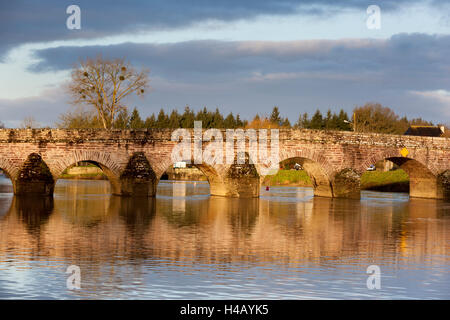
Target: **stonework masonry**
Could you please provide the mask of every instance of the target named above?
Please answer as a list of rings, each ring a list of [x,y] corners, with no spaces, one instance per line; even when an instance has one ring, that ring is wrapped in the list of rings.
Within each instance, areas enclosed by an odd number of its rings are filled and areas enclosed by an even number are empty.
[[[109,179],[114,194],[128,196],[155,196],[158,181],[162,175],[172,164],[172,150],[178,142],[170,140],[173,129],[110,130],[93,129],[73,130],[51,129],[0,129],[0,167],[12,180],[15,194],[28,194],[51,195],[56,181],[64,170],[80,161],[88,161],[100,166]],[[287,130],[279,130],[279,161],[295,158],[309,174],[313,183],[316,196],[352,198],[359,198],[359,178],[369,165],[385,159],[390,160],[406,171],[410,177],[410,197],[446,199],[450,198],[450,138],[444,138],[391,135],[332,131],[304,130]],[[206,176],[210,185],[211,195],[234,197],[259,197],[260,184],[264,177],[261,164],[200,164],[196,165]],[[203,149],[209,144],[205,140]],[[222,137],[226,137],[224,129]]]

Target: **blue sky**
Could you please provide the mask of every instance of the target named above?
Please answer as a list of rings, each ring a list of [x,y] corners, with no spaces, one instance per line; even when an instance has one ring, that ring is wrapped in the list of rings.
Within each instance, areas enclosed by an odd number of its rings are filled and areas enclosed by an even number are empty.
[[[420,117],[437,122],[450,123],[450,1],[370,1],[348,0],[295,1],[291,0],[253,1],[218,0],[186,1],[26,1],[0,3],[0,120],[9,127],[18,126],[24,117],[32,115],[43,125],[53,126],[59,114],[71,108],[63,86],[70,78],[71,67],[80,59],[101,54],[106,57],[125,57],[133,64],[151,69],[151,92],[142,99],[129,99],[129,108],[137,107],[144,116],[163,108],[182,110],[186,104],[195,109],[218,107],[223,113],[234,112],[250,119],[255,113],[268,114],[275,105],[294,123],[302,112],[313,113],[318,107],[323,111],[343,108],[348,111],[367,102],[379,102],[408,117]],[[76,3],[81,9],[81,30],[66,29],[66,7]],[[367,29],[368,5],[378,5],[381,10],[381,30]]]

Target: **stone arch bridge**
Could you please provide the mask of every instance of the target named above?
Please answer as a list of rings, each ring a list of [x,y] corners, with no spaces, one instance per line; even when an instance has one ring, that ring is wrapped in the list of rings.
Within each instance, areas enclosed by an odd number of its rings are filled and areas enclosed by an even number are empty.
[[[113,194],[132,196],[155,196],[158,180],[172,163],[172,150],[179,142],[170,140],[173,130],[168,129],[116,130],[86,129],[78,130],[44,129],[0,129],[0,167],[10,178],[13,184],[14,193],[18,195],[27,194],[52,195],[56,181],[64,170],[80,161],[92,162],[102,168],[111,183]],[[410,175],[410,197],[450,199],[450,138],[423,137],[314,130],[279,130],[279,161],[294,158],[302,165],[312,179],[315,196],[353,198],[360,198],[360,177],[367,167],[380,160],[387,159],[397,164]],[[234,197],[258,197],[263,177],[262,165],[247,163],[245,164],[199,164],[195,165],[208,177],[211,195]],[[209,144],[205,140],[202,147],[204,150]],[[224,138],[226,133],[222,130]],[[268,143],[270,147],[270,134]]]

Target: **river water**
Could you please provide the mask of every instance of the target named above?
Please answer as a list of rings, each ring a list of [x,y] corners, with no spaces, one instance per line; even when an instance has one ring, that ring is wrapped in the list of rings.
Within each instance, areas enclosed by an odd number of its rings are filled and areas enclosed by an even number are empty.
[[[310,188],[274,187],[267,191],[263,188],[261,199],[233,199],[210,197],[208,182],[186,182],[160,181],[156,199],[134,199],[109,196],[109,181],[58,180],[53,199],[13,197],[10,181],[0,177],[0,299],[279,299],[450,299],[450,204],[442,201],[410,199],[407,194],[397,193],[363,192],[361,200],[314,198]],[[66,271],[71,264],[80,267],[81,289],[68,290],[66,282],[69,276]],[[367,289],[367,267],[374,264],[380,268],[380,289]]]

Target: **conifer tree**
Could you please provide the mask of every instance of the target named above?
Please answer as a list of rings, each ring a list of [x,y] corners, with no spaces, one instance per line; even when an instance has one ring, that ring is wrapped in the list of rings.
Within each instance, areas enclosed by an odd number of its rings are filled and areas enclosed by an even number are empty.
[[[144,125],[145,128],[155,128],[156,126],[156,119],[154,113],[152,113],[152,115],[146,118]]]
[[[310,122],[310,126],[308,126],[312,129],[323,129],[324,127],[324,123],[322,114],[319,109],[317,109]]]
[[[129,128],[134,129],[144,128],[144,122],[141,118],[139,112],[136,107],[134,108],[129,120]]]
[[[282,120],[280,115],[279,110],[277,106],[275,106],[272,111],[270,118],[270,122],[279,126],[280,125],[281,125]]]

